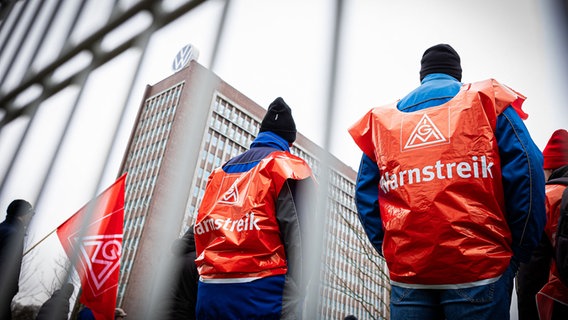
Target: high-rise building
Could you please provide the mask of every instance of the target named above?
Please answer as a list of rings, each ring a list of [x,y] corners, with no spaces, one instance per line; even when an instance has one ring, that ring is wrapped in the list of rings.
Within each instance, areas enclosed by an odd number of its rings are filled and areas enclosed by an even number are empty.
[[[184,233],[194,220],[209,174],[229,159],[247,150],[258,133],[261,120],[267,111],[193,60],[184,68],[153,86],[147,86],[121,166],[121,173],[128,172],[126,191],[124,236],[118,299],[118,304],[128,310],[129,316],[141,308],[138,304],[144,300],[139,297],[146,293],[142,286],[155,266],[153,259],[154,241],[160,236],[162,221],[167,216],[175,220],[180,229],[171,231],[177,237]],[[359,318],[374,319],[388,318],[388,278],[384,261],[375,252],[361,228],[356,214],[353,196],[356,171],[330,155],[327,211],[323,223],[324,235],[320,277],[321,285],[318,313],[320,319],[340,319],[351,314]],[[324,151],[299,132],[291,151],[308,162],[317,177],[320,173],[320,163],[316,157]],[[160,208],[170,192],[172,181],[177,173],[187,176],[186,183],[175,190],[186,206],[180,213],[166,213]],[[189,148],[188,155],[193,161],[179,163],[179,150]],[[202,85],[205,81],[211,85]]]

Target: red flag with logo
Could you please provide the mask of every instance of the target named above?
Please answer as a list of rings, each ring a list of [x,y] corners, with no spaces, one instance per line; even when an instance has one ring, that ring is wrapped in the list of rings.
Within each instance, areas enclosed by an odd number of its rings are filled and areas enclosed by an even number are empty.
[[[80,302],[91,309],[97,320],[113,320],[116,303],[122,245],[124,210],[124,198],[126,173],[112,185],[83,207],[60,226],[57,230],[57,234],[68,257],[78,254],[76,268],[81,280],[82,290]]]

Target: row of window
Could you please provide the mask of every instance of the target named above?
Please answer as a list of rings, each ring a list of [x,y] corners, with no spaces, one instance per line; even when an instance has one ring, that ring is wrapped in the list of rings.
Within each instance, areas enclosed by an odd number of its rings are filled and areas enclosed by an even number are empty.
[[[229,122],[234,124],[251,135],[255,137],[258,133],[260,122],[254,119],[250,116],[244,112],[235,107],[218,95],[215,100],[214,112],[221,116]]]
[[[153,96],[148,99],[151,103],[146,103],[145,107],[145,111],[150,111],[153,109],[159,108],[161,106],[172,104],[177,104],[181,95],[184,86],[184,82],[181,82],[176,85],[163,92],[158,93],[157,95]]]
[[[134,218],[125,219],[125,223],[123,243],[121,260],[120,273],[118,296],[119,302],[118,300],[119,305],[122,304],[122,300],[126,287],[124,284],[128,282],[133,264],[135,259],[134,259],[145,223],[146,215],[141,215]],[[125,205],[125,213],[126,211],[126,203]]]
[[[128,172],[126,188],[124,240],[123,241],[123,255],[121,259],[121,275],[119,281],[119,290],[118,294],[119,304],[121,303],[135,258],[142,232],[144,228],[147,213],[155,185],[158,172],[161,165],[168,138],[183,86],[182,83],[147,100],[129,152],[129,161],[123,170]]]
[[[388,296],[388,280],[386,275],[382,276],[376,268],[380,266],[384,268],[384,264],[375,264],[375,260],[369,260],[369,256],[364,251],[376,254],[368,242],[354,211],[348,210],[332,197],[329,204],[329,217],[325,232],[326,237],[325,242],[324,264],[328,269],[324,274],[324,288],[328,289],[336,299],[331,299],[337,302],[327,307],[335,311],[338,307],[340,313],[353,313],[346,309],[342,299],[352,299],[343,296],[351,290],[358,295],[360,300],[371,302],[371,305],[380,305]],[[331,189],[337,189],[333,185]]]
[[[183,83],[177,86],[159,94],[146,100],[144,108],[136,129],[136,134],[133,141],[134,145],[141,143],[153,137],[167,135],[171,128],[171,124],[176,111],[183,86]]]

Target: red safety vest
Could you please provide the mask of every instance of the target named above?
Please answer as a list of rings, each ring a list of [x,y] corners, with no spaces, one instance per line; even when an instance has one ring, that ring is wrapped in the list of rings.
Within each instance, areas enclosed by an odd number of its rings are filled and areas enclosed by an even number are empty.
[[[472,84],[464,84],[458,94],[445,104],[412,112],[399,111],[395,104],[374,108],[348,130],[362,151],[377,163],[381,174],[379,188],[379,203],[384,232],[383,252],[389,269],[391,280],[395,283],[426,285],[466,284],[497,279],[506,269],[512,256],[510,231],[506,221],[498,145],[494,134],[497,117],[507,106],[512,105],[519,112],[524,97],[492,79]]]
[[[305,161],[287,152],[280,151],[271,153],[248,172],[229,174],[218,168],[210,175],[202,202],[199,208],[194,228],[197,258],[196,263],[202,280],[238,282],[247,281],[269,276],[286,274],[287,268],[285,250],[280,238],[280,232],[275,211],[275,203],[283,185],[287,179],[302,180],[312,176],[311,170]]]
[[[550,273],[548,283],[537,293],[537,303],[539,315],[541,320],[552,319],[554,301],[564,304],[568,306],[568,289],[559,278],[557,268],[554,260],[552,260]],[[547,222],[545,228],[545,232],[551,243],[554,249],[556,246],[556,233],[558,229],[558,225],[560,214],[560,206],[563,192],[566,186],[557,184],[546,185],[546,202]]]

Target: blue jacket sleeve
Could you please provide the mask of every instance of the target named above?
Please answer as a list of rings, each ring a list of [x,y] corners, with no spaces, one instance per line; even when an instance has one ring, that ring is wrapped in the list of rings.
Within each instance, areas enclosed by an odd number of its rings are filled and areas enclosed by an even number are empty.
[[[359,220],[361,221],[363,228],[373,246],[382,257],[382,246],[384,234],[378,201],[380,174],[377,164],[363,153],[360,164],[355,189],[355,201],[358,213]]]
[[[541,152],[535,144],[523,122],[512,107],[507,107],[497,120],[496,136],[500,154],[502,177],[507,219],[512,236],[512,247],[514,258],[521,262],[527,262],[530,258],[532,251],[538,244],[542,235],[546,221],[545,196],[545,181],[543,169],[543,157]]]

